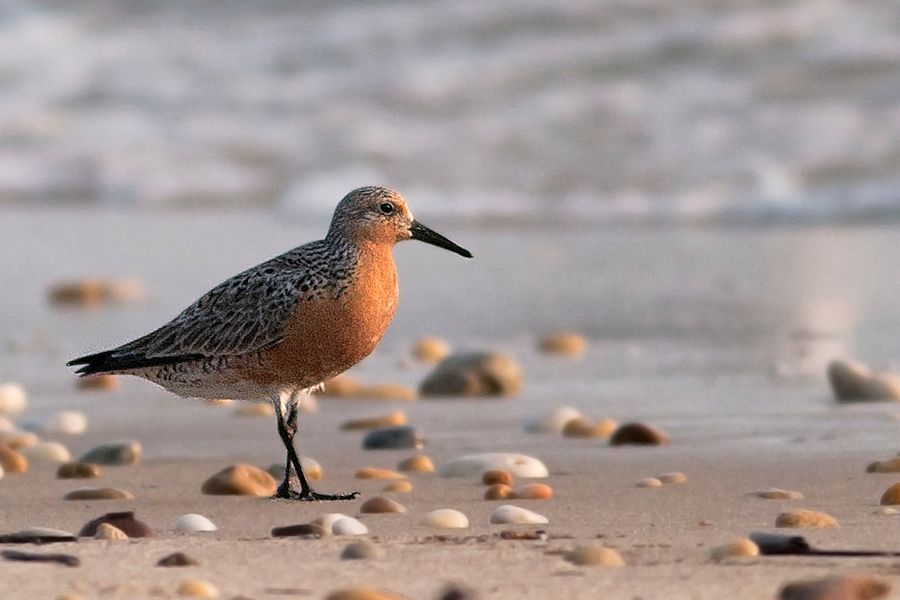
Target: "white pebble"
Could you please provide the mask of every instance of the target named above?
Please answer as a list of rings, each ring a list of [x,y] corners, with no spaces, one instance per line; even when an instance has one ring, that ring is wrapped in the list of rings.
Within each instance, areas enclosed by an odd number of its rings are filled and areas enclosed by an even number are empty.
[[[48,462],[65,463],[71,461],[71,455],[68,449],[62,443],[48,441],[38,442],[31,446],[24,447],[19,449],[20,453],[30,460],[44,461]]]
[[[332,534],[338,536],[359,536],[368,534],[368,528],[360,521],[352,517],[343,517],[334,522],[331,527]]]
[[[465,514],[459,511],[452,509],[437,509],[426,514],[422,519],[421,523],[426,526],[441,528],[462,529],[469,527],[469,522]]]
[[[651,488],[660,487],[664,484],[659,479],[651,477],[647,477],[637,481],[637,487],[646,488]]]
[[[875,510],[873,514],[884,516],[895,516],[900,514],[900,510],[896,508],[891,507],[887,506],[882,506]]]
[[[493,524],[548,524],[549,520],[544,516],[523,508],[511,505],[503,505],[498,507],[491,513],[490,522]]]
[[[8,418],[0,414],[0,432],[12,432],[16,431],[16,427],[14,423]]]
[[[525,424],[525,431],[531,433],[551,433],[560,434],[569,420],[583,416],[581,412],[572,407],[566,406],[557,408],[541,417],[530,420]]]
[[[0,414],[13,415],[21,413],[27,408],[27,400],[25,390],[21,385],[10,382],[0,384]]]
[[[461,457],[441,467],[438,474],[443,477],[480,477],[486,470],[507,470],[514,476],[520,478],[545,478],[550,475],[546,467],[539,459],[524,455],[509,453],[485,453]]]
[[[206,517],[202,515],[194,513],[188,513],[178,517],[175,522],[175,530],[182,533],[205,532],[217,531],[216,525]]]
[[[44,432],[49,433],[73,435],[79,435],[84,434],[87,430],[87,417],[82,413],[77,411],[65,410],[56,413],[47,423],[42,429]]]

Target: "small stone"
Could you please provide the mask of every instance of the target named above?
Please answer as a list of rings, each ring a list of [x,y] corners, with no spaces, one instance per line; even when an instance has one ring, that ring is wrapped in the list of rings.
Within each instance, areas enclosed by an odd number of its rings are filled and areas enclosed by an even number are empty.
[[[79,280],[65,281],[53,284],[47,291],[48,300],[51,304],[84,307],[95,307],[108,303],[125,303],[141,301],[145,296],[145,290],[143,284],[140,280],[132,278],[114,279],[107,279],[91,277]]]
[[[569,420],[563,427],[562,433],[565,437],[580,438],[608,438],[613,434],[618,426],[617,421],[610,419],[603,419],[593,424],[584,417],[579,416]]]
[[[424,443],[421,437],[412,426],[397,426],[373,430],[368,433],[363,440],[363,448],[369,450],[394,449],[416,449],[422,447]]]
[[[547,468],[540,460],[526,455],[507,453],[481,453],[483,454],[468,455],[455,460],[439,468],[439,475],[443,477],[480,477],[486,470],[508,470],[514,477],[523,478],[545,478],[549,476]]]
[[[45,462],[64,463],[71,460],[71,456],[68,449],[62,444],[58,442],[47,441],[43,442],[38,442],[33,445],[21,448],[19,452],[30,461],[37,462]]]
[[[874,372],[859,362],[835,360],[828,365],[828,378],[837,401],[844,402],[880,400],[900,400],[900,375],[887,372]]]
[[[360,479],[391,480],[400,479],[404,479],[407,477],[401,473],[388,469],[369,467],[358,469],[355,473],[355,478]]]
[[[382,491],[390,493],[410,493],[413,489],[413,484],[406,480],[400,480],[389,483],[385,486]]]
[[[0,468],[7,473],[25,473],[28,469],[28,462],[27,458],[17,451],[4,446],[0,446]]]
[[[243,403],[236,408],[234,415],[240,417],[271,417],[275,415],[274,405],[267,403]]]
[[[351,519],[353,518],[341,513],[325,513],[312,521],[311,523],[318,525],[323,528],[326,534],[332,534],[334,524],[341,519]]]
[[[430,473],[435,471],[435,467],[431,459],[425,455],[418,455],[406,459],[400,462],[397,467],[399,471],[409,472]]]
[[[226,468],[215,474],[204,482],[201,488],[202,493],[210,495],[272,496],[275,492],[277,485],[275,480],[269,473],[251,465],[237,464]]]
[[[548,524],[549,520],[545,517],[529,510],[511,505],[503,505],[498,507],[491,513],[490,520],[491,524]]]
[[[377,546],[367,541],[360,541],[348,544],[343,550],[340,556],[341,560],[379,560],[385,558],[385,552]]]
[[[882,496],[880,502],[881,505],[900,505],[900,483],[896,483],[887,489]]]
[[[711,551],[711,558],[715,561],[721,561],[732,558],[754,557],[759,556],[760,550],[757,544],[751,540],[746,538],[742,538],[734,542],[713,548]]]
[[[363,503],[360,507],[360,513],[365,514],[398,513],[406,513],[406,508],[397,502],[389,498],[381,496],[374,496]]]
[[[891,516],[900,515],[900,510],[892,507],[886,506],[882,506],[874,511],[874,514],[882,516]]]
[[[178,517],[175,522],[175,531],[183,533],[206,532],[218,531],[216,525],[206,517],[202,515],[194,513],[188,513]]]
[[[510,486],[502,483],[496,483],[498,484],[493,484],[486,489],[484,496],[484,500],[501,500],[509,498],[513,495],[513,491]]]
[[[33,446],[38,443],[39,439],[38,435],[32,432],[20,431],[0,431],[0,446],[5,446],[14,450],[18,450],[24,448]]]
[[[40,527],[33,527],[10,533],[0,534],[0,543],[7,544],[25,543],[40,544],[77,541],[77,537],[66,531],[56,529]]]
[[[4,415],[0,414],[0,432],[16,432],[17,428],[11,419]]]
[[[651,477],[647,477],[637,481],[636,486],[642,488],[654,488],[661,487],[663,484],[659,479]]]
[[[407,600],[403,596],[389,592],[369,587],[355,587],[337,590],[329,594],[325,600]]]
[[[800,500],[804,499],[804,495],[798,491],[785,490],[778,488],[770,488],[751,493],[755,496],[764,499],[787,500]]]
[[[504,484],[508,486],[512,485],[514,480],[512,474],[505,470],[500,469],[496,470],[491,470],[485,471],[482,475],[482,484],[487,485]]]
[[[528,421],[525,426],[525,431],[529,433],[551,433],[560,434],[568,422],[576,418],[582,417],[582,413],[573,407],[565,406],[557,408],[541,417]]]
[[[57,471],[57,478],[62,479],[86,479],[99,477],[101,470],[99,466],[91,463],[75,462],[68,462],[61,465]]]
[[[420,387],[420,393],[424,396],[432,397],[449,396],[465,397],[510,396],[518,394],[522,388],[522,374],[520,366],[511,356],[498,353],[467,353],[451,355],[440,362],[435,369],[423,382]]]
[[[368,430],[386,427],[406,425],[407,421],[404,411],[395,411],[386,415],[362,419],[351,420],[344,422],[341,426],[341,430]]]
[[[414,358],[419,361],[429,363],[437,363],[450,354],[450,347],[448,343],[442,339],[435,337],[423,337],[416,341],[412,349],[411,353]]]
[[[10,382],[0,383],[0,414],[5,415],[16,415],[24,412],[27,407],[27,397],[24,388],[19,384]]]
[[[214,599],[219,598],[219,591],[214,585],[207,581],[201,580],[186,580],[179,585],[177,592],[180,596],[185,597],[203,599]]]
[[[83,435],[87,430],[87,419],[84,414],[78,411],[67,410],[57,412],[53,417],[42,429],[46,433],[72,435]]]
[[[458,583],[451,583],[444,587],[439,594],[438,600],[478,600],[479,596],[474,590]]]
[[[803,509],[782,513],[776,518],[775,526],[787,528],[829,528],[838,526],[837,520],[832,516],[822,512]]]
[[[584,354],[587,347],[587,340],[579,334],[572,332],[558,332],[545,336],[540,339],[538,346],[543,353],[559,355],[576,356]]]
[[[886,596],[891,590],[890,582],[866,575],[839,575],[816,580],[807,580],[790,583],[784,586],[779,593],[779,600],[873,600]]]
[[[108,523],[101,523],[98,527],[96,532],[94,538],[99,540],[118,541],[127,541],[129,538],[122,530]]]
[[[538,483],[530,483],[515,489],[510,497],[519,500],[547,500],[553,498],[553,490],[549,485]]]
[[[610,446],[633,445],[667,445],[670,441],[669,437],[661,431],[644,423],[628,423],[621,426],[614,432],[610,441]]]
[[[142,452],[142,448],[139,442],[133,441],[131,442],[113,443],[103,444],[92,449],[80,457],[79,462],[92,463],[102,465],[129,465],[138,463]]]
[[[416,390],[406,386],[390,383],[381,383],[369,386],[365,386],[357,392],[357,397],[375,400],[408,402],[415,401],[418,397]]]
[[[108,513],[85,524],[79,532],[79,537],[93,537],[101,523],[108,523],[123,531],[130,538],[149,537],[153,535],[152,531],[149,526],[135,518],[133,510],[120,512]]]
[[[321,524],[313,523],[302,524],[278,527],[272,529],[270,534],[274,537],[298,537],[310,539],[317,539],[330,534],[331,532],[325,529]]]
[[[81,390],[111,390],[118,389],[120,383],[118,377],[110,374],[96,374],[77,378],[76,383],[76,387]]]
[[[665,485],[682,484],[687,482],[687,477],[684,473],[680,472],[671,472],[656,476],[661,483]]]
[[[452,509],[438,509],[425,514],[421,522],[422,525],[438,528],[463,529],[469,527],[469,522],[467,517],[462,512]]]
[[[625,563],[621,556],[616,550],[600,546],[580,546],[565,554],[565,560],[579,566],[624,567]]]
[[[197,566],[201,563],[183,552],[175,552],[160,559],[156,564],[161,567],[174,567]]]
[[[323,476],[323,470],[320,464],[312,457],[300,457],[301,465],[308,481],[313,482],[321,480]],[[264,470],[278,481],[283,481],[285,474],[285,463],[274,463]]]
[[[217,398],[213,399],[205,399],[203,400],[207,405],[220,407],[231,406],[238,402],[232,399],[222,398]]]
[[[867,467],[866,471],[870,473],[889,473],[900,472],[900,457],[873,462]]]
[[[81,564],[79,558],[72,555],[57,553],[49,553],[25,552],[17,550],[8,549],[0,551],[0,556],[7,560],[12,561],[49,563],[60,564],[71,567],[77,567]]]
[[[322,390],[318,393],[324,397],[329,397],[352,398],[358,396],[363,386],[357,381],[345,375],[341,375],[330,380],[324,384]]]
[[[78,500],[129,500],[134,499],[134,495],[127,491],[114,488],[103,487],[105,488],[85,488],[74,490],[66,494],[62,499],[71,501]]]
[[[338,536],[360,536],[368,534],[368,528],[359,520],[352,517],[344,517],[335,521],[334,522],[331,527],[332,534]]]

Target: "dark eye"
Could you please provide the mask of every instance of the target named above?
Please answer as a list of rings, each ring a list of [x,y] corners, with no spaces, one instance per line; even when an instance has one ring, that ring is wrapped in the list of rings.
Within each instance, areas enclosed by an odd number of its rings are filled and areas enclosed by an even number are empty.
[[[395,209],[394,205],[388,202],[380,204],[379,208],[382,213],[386,215],[389,215],[393,213]]]

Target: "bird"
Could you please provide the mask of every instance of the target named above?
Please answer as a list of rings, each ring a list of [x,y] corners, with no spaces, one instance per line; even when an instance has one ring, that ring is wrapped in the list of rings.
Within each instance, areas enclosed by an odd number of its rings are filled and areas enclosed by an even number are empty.
[[[399,288],[392,250],[396,243],[415,239],[472,259],[472,253],[416,220],[400,193],[386,187],[370,186],[353,190],[338,202],[325,238],[301,245],[244,271],[215,286],[170,321],[146,335],[112,349],[69,360],[80,377],[102,374],[131,375],[146,379],[181,397],[205,399],[227,398],[254,402],[271,402],[275,409],[277,430],[286,451],[285,474],[273,497],[306,501],[354,500],[359,492],[329,494],[313,491],[304,472],[293,442],[297,431],[299,405],[308,395],[373,352],[387,330],[398,305]],[[292,472],[296,474],[300,489],[293,484]]]

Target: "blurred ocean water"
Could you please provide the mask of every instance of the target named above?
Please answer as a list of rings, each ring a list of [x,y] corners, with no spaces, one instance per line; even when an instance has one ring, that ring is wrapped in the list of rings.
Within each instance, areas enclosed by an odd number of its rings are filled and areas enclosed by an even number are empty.
[[[292,215],[329,213],[338,197],[358,184],[382,183],[401,188],[421,214],[483,219],[638,221],[835,222],[900,219],[900,8],[895,0],[551,0],[320,2],[120,0],[46,1],[0,0],[0,204],[74,203],[116,206],[182,207],[263,206]]]

